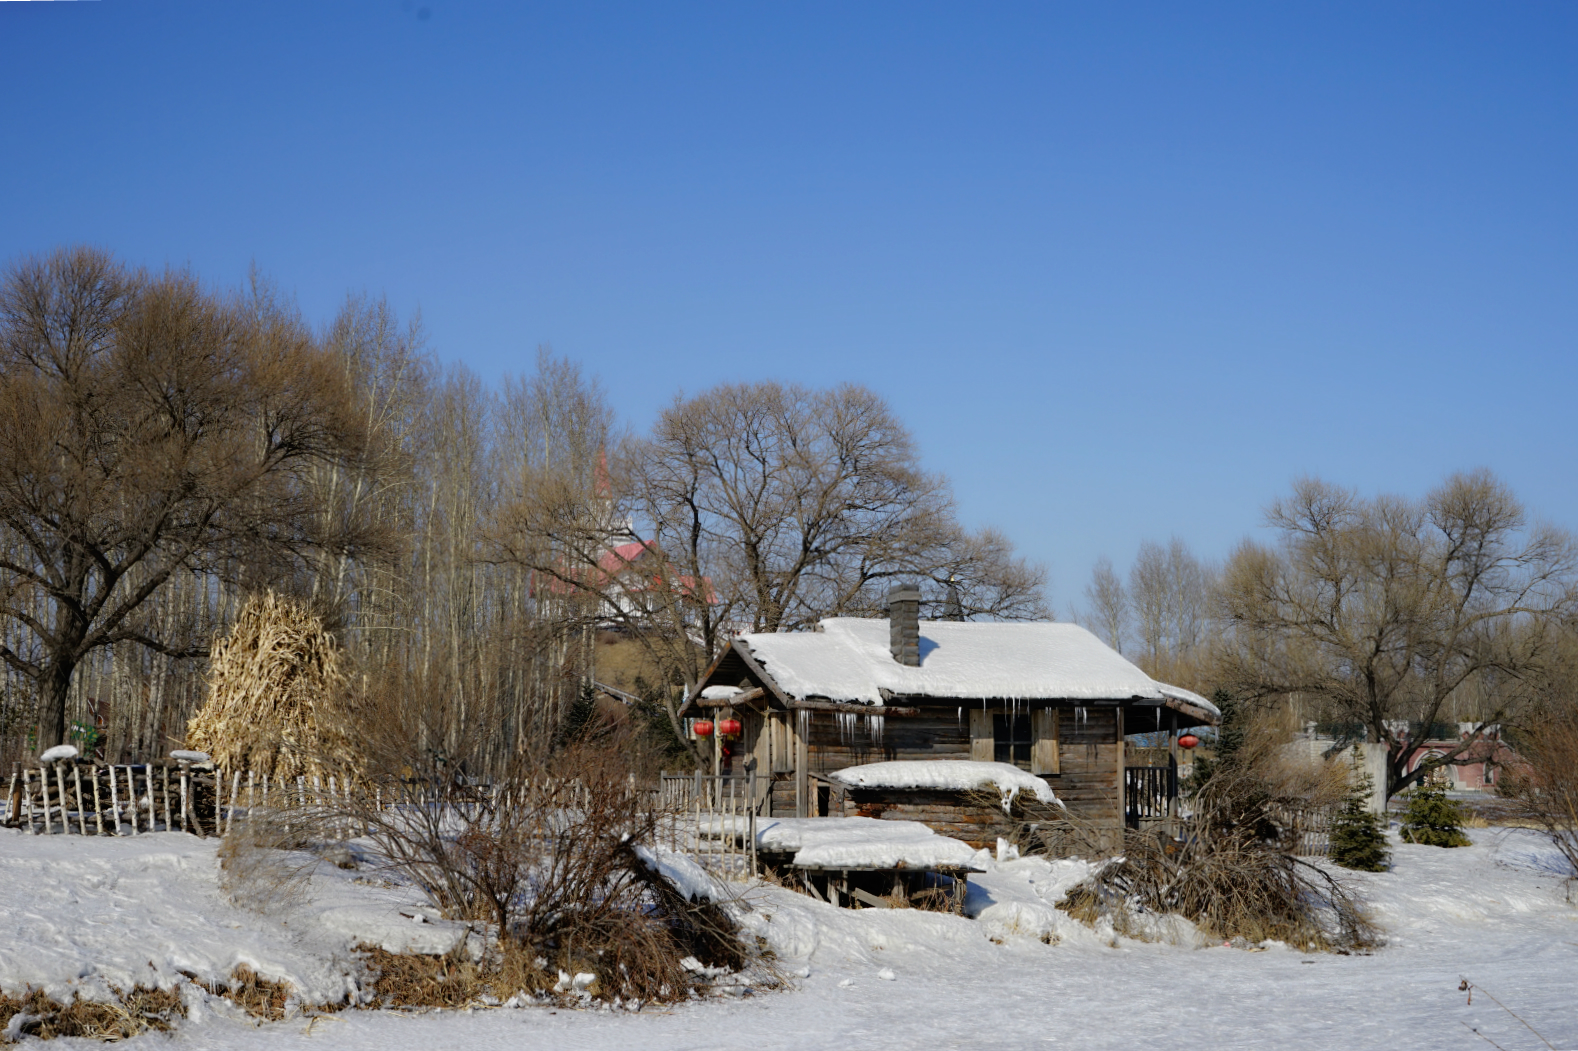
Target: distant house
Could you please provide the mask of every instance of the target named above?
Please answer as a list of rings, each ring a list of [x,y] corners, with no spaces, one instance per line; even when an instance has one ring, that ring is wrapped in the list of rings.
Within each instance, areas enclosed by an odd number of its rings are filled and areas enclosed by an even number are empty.
[[[1449,778],[1451,788],[1460,791],[1494,791],[1507,768],[1521,765],[1522,761],[1515,751],[1501,740],[1500,727],[1493,725],[1485,728],[1480,738],[1444,765],[1441,772]],[[1412,745],[1407,762],[1407,772],[1411,773],[1427,762],[1439,761],[1473,735],[1479,724],[1472,722],[1459,722],[1457,738],[1431,738]]]
[[[1136,813],[1136,793],[1176,792],[1176,777],[1163,768],[1150,777],[1125,768],[1124,737],[1215,725],[1220,713],[1209,701],[1192,692],[1155,681],[1088,631],[1074,624],[919,621],[919,590],[898,587],[889,594],[889,619],[829,618],[815,632],[743,634],[731,641],[687,700],[682,715],[715,724],[730,717],[741,724],[738,740],[715,745],[719,769],[737,771],[748,761],[758,775],[763,813],[808,816],[827,813],[835,794],[846,798],[850,812],[870,816],[915,817],[951,831],[963,818],[958,793],[850,788],[829,775],[865,763],[907,760],[963,760],[1004,763],[1044,779],[1073,816],[1114,830]]]

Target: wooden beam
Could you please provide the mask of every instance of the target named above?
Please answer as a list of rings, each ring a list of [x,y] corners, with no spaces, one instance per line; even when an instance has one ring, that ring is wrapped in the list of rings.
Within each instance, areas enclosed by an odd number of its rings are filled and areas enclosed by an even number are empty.
[[[767,698],[767,691],[759,686],[724,698],[698,698],[692,702],[692,706],[704,708],[726,708],[754,702]]]
[[[741,640],[737,638],[731,641],[731,647],[741,658],[751,673],[787,708],[790,703],[790,698],[782,692],[776,683],[756,661],[752,656],[747,645]]]
[[[887,716],[919,716],[920,709],[913,707],[898,707],[883,705],[872,705],[855,702],[843,702],[800,700],[789,701],[788,708],[795,709]]]

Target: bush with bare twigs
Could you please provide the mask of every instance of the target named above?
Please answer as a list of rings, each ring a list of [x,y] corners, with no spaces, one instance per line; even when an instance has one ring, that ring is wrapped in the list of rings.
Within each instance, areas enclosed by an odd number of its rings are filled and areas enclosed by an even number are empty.
[[[633,780],[622,730],[571,743],[551,755],[518,757],[504,775],[482,785],[463,775],[448,757],[407,755],[395,766],[404,776],[384,778],[339,817],[365,830],[379,855],[451,917],[478,922],[493,934],[504,958],[534,962],[518,968],[523,991],[530,993],[554,984],[558,972],[596,977],[576,990],[605,999],[646,1002],[680,999],[690,995],[705,969],[742,970],[752,957],[729,915],[719,902],[689,899],[657,870],[653,845],[661,815],[653,794]],[[459,996],[453,982],[428,984]],[[480,971],[476,983],[492,984]]]
[[[1146,914],[1176,914],[1189,920],[1208,936],[1256,943],[1271,939],[1302,949],[1348,951],[1376,944],[1377,933],[1354,894],[1340,878],[1295,855],[1302,813],[1331,806],[1345,791],[1346,771],[1341,764],[1312,764],[1290,760],[1274,725],[1251,720],[1229,761],[1221,761],[1187,802],[1189,814],[1181,839],[1132,831],[1124,837],[1121,855],[1108,858],[1087,880],[1075,887],[1058,907],[1088,924],[1106,917],[1118,933],[1144,935]],[[1086,839],[1096,842],[1095,830],[1085,830]]]
[[[1570,878],[1578,878],[1578,705],[1549,712],[1535,731],[1524,734],[1519,743],[1519,752],[1524,764],[1508,767],[1500,790],[1513,801],[1515,815],[1521,822],[1539,830],[1557,849],[1568,865]]]

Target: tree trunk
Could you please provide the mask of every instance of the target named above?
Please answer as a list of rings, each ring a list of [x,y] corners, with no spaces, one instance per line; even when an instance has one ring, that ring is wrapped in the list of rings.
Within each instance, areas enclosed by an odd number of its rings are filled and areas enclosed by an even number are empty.
[[[68,695],[76,663],[59,657],[50,662],[38,684],[41,707],[39,726],[40,751],[66,742]]]

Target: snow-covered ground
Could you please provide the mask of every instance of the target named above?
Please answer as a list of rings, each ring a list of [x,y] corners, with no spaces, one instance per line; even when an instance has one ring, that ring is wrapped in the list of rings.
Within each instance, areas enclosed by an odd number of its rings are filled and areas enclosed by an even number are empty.
[[[411,1015],[366,1010],[258,1026],[193,993],[194,1012],[172,1037],[148,1035],[129,1042],[141,1048],[505,1049],[756,1049],[1136,1048],[1484,1048],[1469,1024],[1508,1050],[1545,1046],[1481,993],[1468,1005],[1458,987],[1462,976],[1501,998],[1560,1048],[1578,1048],[1578,909],[1567,902],[1555,857],[1527,832],[1480,829],[1471,848],[1448,850],[1394,843],[1394,871],[1353,875],[1387,934],[1388,944],[1369,956],[1307,955],[1276,947],[1261,951],[1198,946],[1184,928],[1168,943],[1134,943],[1083,928],[1050,907],[1087,870],[1081,862],[993,861],[973,879],[968,918],[904,910],[839,910],[780,888],[755,887],[746,924],[773,944],[793,988],[636,1014],[527,1008]],[[1,833],[0,840],[0,985],[44,984],[58,995],[138,980],[177,981],[181,971],[221,978],[236,962],[293,981],[312,998],[332,998],[350,979],[348,947],[357,940],[438,949],[460,933],[367,873],[320,866],[304,899],[265,915],[234,907],[218,887],[215,843],[174,834],[102,840]]]

